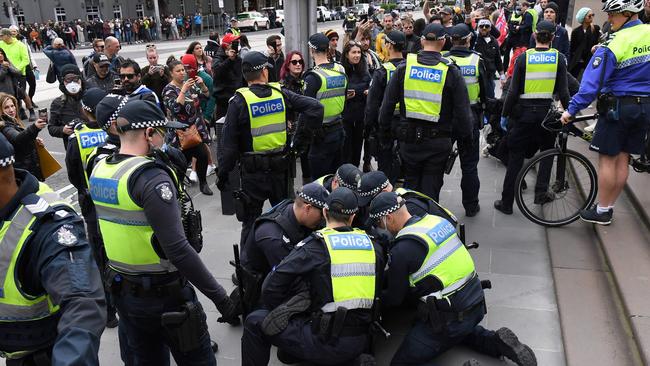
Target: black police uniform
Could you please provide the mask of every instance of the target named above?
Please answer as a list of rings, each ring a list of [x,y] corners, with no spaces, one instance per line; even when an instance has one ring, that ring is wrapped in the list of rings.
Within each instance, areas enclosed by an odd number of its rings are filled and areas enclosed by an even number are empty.
[[[322,119],[323,107],[317,100],[294,93],[286,89],[282,89],[287,112],[295,111],[299,114],[298,129],[294,137],[293,146],[288,140],[285,151],[275,154],[253,154],[253,144],[248,107],[243,96],[238,93],[230,100],[222,135],[223,154],[219,159],[219,181],[227,181],[227,174],[234,169],[239,160],[241,168],[241,188],[246,197],[243,200],[244,212],[242,224],[241,241],[242,247],[255,219],[261,214],[264,202],[268,199],[271,205],[275,205],[288,197],[289,162],[286,156],[292,148],[299,152],[308,144],[307,131],[314,129],[313,125]],[[250,91],[260,98],[269,97],[272,89],[270,85],[254,84],[250,86]]]
[[[477,212],[479,201],[478,196],[480,187],[480,183],[477,166],[479,159],[479,145],[480,129],[483,123],[483,110],[486,100],[486,91],[488,87],[487,78],[494,76],[487,73],[483,59],[480,58],[478,64],[479,100],[477,104],[471,105],[472,117],[472,131],[470,135],[464,138],[457,136],[457,133],[453,133],[453,139],[457,141],[460,163],[462,174],[461,182],[462,198],[462,203],[466,211],[471,214]],[[465,47],[454,46],[444,55],[445,57],[452,56],[467,57],[476,54],[480,56],[480,54]]]
[[[541,123],[546,115],[553,101],[549,99],[522,99],[518,96],[524,93],[524,86],[526,71],[526,54],[524,53],[515,60],[515,66],[509,90],[504,102],[502,116],[509,118],[507,141],[509,152],[506,175],[504,179],[502,195],[501,206],[506,213],[511,212],[514,200],[516,178],[526,157],[532,157],[537,150],[542,151],[553,147],[555,135],[542,127]],[[558,96],[563,106],[568,106],[570,98],[567,80],[567,64],[564,55],[558,53],[558,63],[556,79],[553,94]],[[547,187],[540,186],[535,188],[535,192],[547,192]],[[538,51],[545,51],[549,48],[534,48]],[[539,184],[545,180],[548,185],[548,180],[538,179]]]
[[[60,305],[59,315],[52,320],[54,324],[46,322],[36,329],[26,329],[24,325],[18,327],[0,312],[0,335],[0,352],[13,352],[30,348],[38,344],[40,350],[19,360],[7,360],[7,365],[43,365],[58,364],[99,365],[98,352],[100,339],[106,323],[106,313],[104,292],[99,272],[92,256],[92,251],[86,240],[83,221],[73,210],[65,206],[42,206],[34,215],[38,218],[33,230],[33,234],[24,245],[23,254],[17,261],[16,268],[22,269],[16,273],[22,293],[36,297],[46,293],[50,295],[55,303]],[[26,171],[14,169],[19,192],[0,211],[0,216],[3,222],[13,221],[17,208],[21,205],[37,204],[40,198],[34,194],[39,191],[39,181]]]
[[[388,71],[384,66],[374,71],[367,97],[366,112],[366,127],[367,134],[373,136],[378,140],[379,144],[376,154],[378,166],[378,169],[386,174],[394,185],[401,174],[399,163],[394,160],[394,145],[395,137],[391,132],[397,125],[400,119],[399,115],[394,115],[390,125],[385,125],[380,131],[378,121],[379,113],[387,85],[387,77]],[[405,62],[403,58],[395,58],[388,61],[397,68]]]
[[[423,192],[438,202],[440,190],[443,184],[443,179],[446,162],[452,149],[451,136],[453,131],[458,138],[464,138],[471,133],[471,119],[467,89],[459,69],[450,61],[442,57],[439,52],[427,51],[421,51],[417,56],[418,63],[429,65],[436,65],[440,62],[446,62],[449,66],[443,90],[439,122],[434,124],[429,122],[407,118],[405,114],[404,92],[405,64],[400,65],[388,84],[379,116],[379,130],[385,130],[390,129],[396,104],[400,102],[400,121],[397,131],[393,130],[393,136],[397,136],[400,146],[400,155],[405,176],[405,187]]]

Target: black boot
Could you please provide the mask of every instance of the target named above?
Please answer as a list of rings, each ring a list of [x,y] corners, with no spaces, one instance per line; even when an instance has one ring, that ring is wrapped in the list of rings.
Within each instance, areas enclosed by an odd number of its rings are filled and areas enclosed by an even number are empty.
[[[211,189],[209,187],[206,181],[202,183],[200,183],[200,192],[204,194],[209,196],[213,195],[213,193]]]
[[[514,332],[508,328],[504,327],[496,331],[497,345],[499,352],[505,357],[516,363],[519,366],[537,366],[536,356],[530,347],[520,342]]]

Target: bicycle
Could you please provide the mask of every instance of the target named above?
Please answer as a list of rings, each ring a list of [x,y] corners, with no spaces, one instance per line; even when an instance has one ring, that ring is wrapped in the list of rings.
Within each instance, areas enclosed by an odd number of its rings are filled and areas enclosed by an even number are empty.
[[[597,119],[598,114],[580,116],[573,119],[572,123],[563,126],[559,121],[561,114],[556,108],[552,108],[547,114],[541,126],[549,131],[557,133],[554,148],[543,151],[537,154],[523,166],[517,177],[515,185],[515,197],[517,205],[524,216],[531,221],[542,226],[553,227],[559,227],[573,222],[579,218],[580,211],[589,208],[595,202],[597,193],[597,171],[588,158],[578,152],[567,148],[568,136],[574,136],[586,141],[591,142],[591,133],[584,132],[574,125],[575,122]],[[528,190],[527,181],[534,181],[533,189]]]

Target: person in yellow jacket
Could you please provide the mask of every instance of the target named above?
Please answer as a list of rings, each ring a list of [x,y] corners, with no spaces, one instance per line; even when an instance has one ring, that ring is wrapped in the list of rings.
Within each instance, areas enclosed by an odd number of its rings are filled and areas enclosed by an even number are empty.
[[[386,275],[386,285],[381,295],[382,306],[390,308],[401,305],[407,297],[418,298],[418,318],[393,357],[390,365],[410,365],[430,363],[439,355],[456,345],[463,344],[479,352],[495,357],[505,356],[519,365],[533,366],[537,365],[535,354],[527,345],[521,343],[509,328],[501,328],[496,331],[488,330],[479,325],[487,310],[481,283],[476,273],[474,262],[458,235],[452,223],[441,217],[432,215],[412,216],[405,205],[406,201],[395,192],[382,192],[374,198],[370,205],[370,218],[375,221],[378,227],[389,231],[395,237],[390,247],[390,260]]]
[[[381,62],[387,62],[389,59],[389,51],[385,43],[384,37],[393,30],[393,26],[394,20],[390,13],[383,16],[382,23],[383,29],[377,36],[375,40],[375,52],[379,55]]]

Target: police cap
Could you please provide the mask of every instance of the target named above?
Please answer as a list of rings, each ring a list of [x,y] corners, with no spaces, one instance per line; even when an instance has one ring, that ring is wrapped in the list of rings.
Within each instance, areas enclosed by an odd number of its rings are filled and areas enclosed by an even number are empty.
[[[82,108],[86,111],[90,113],[95,114],[96,108],[99,103],[105,98],[108,93],[102,89],[98,88],[90,88],[84,92],[81,102]]]
[[[422,33],[422,38],[426,40],[431,41],[443,40],[446,35],[446,31],[444,27],[440,24],[436,23],[429,23],[425,28]]]
[[[357,194],[352,190],[345,187],[339,187],[331,192],[326,200],[325,208],[331,212],[338,213],[346,215],[350,215],[355,214],[358,210],[358,201]]]
[[[358,188],[361,179],[362,173],[357,167],[351,164],[344,164],[338,168],[335,175],[335,178],[340,186],[348,188],[356,192]]]
[[[323,209],[325,207],[326,201],[329,193],[323,185],[314,182],[304,185],[296,195],[312,206]]]
[[[3,134],[0,133],[0,167],[3,168],[14,164],[15,160],[14,153],[14,149],[12,145]]]
[[[258,51],[250,51],[244,55],[242,59],[242,71],[245,73],[257,71],[261,70],[265,68],[273,68],[273,65],[268,62],[268,57]]]
[[[403,45],[406,43],[406,39],[404,33],[400,31],[394,30],[387,33],[384,38],[385,41],[393,45]]]
[[[453,38],[456,39],[465,39],[469,37],[471,37],[471,31],[469,27],[465,24],[464,23],[460,23],[455,25],[448,30],[449,35]]]
[[[542,20],[537,25],[537,33],[548,32],[546,33],[554,34],[556,30],[556,25],[550,21]]]
[[[176,128],[179,129],[187,128],[187,125],[176,121],[167,121],[162,111],[159,106],[152,102],[143,100],[130,100],[117,112],[116,117],[118,120],[117,126],[118,130],[122,132],[130,130],[144,129],[150,127]],[[119,121],[119,119],[124,119],[124,121]]]
[[[117,116],[117,112],[124,106],[129,99],[129,97],[124,96],[116,94],[108,94],[98,103],[95,109],[95,114],[99,127],[108,132],[110,126],[110,122],[115,120]]]
[[[309,37],[308,46],[313,49],[317,51],[322,52],[327,51],[329,47],[329,40],[325,34],[319,32],[314,34]]]
[[[359,199],[359,206],[364,207],[368,205],[372,200],[376,196],[390,184],[389,180],[383,171],[372,171],[364,174],[361,179],[358,191]]]
[[[401,208],[405,204],[405,200],[400,196],[394,192],[382,192],[377,195],[372,201],[370,205],[369,217],[375,220],[394,212]]]

